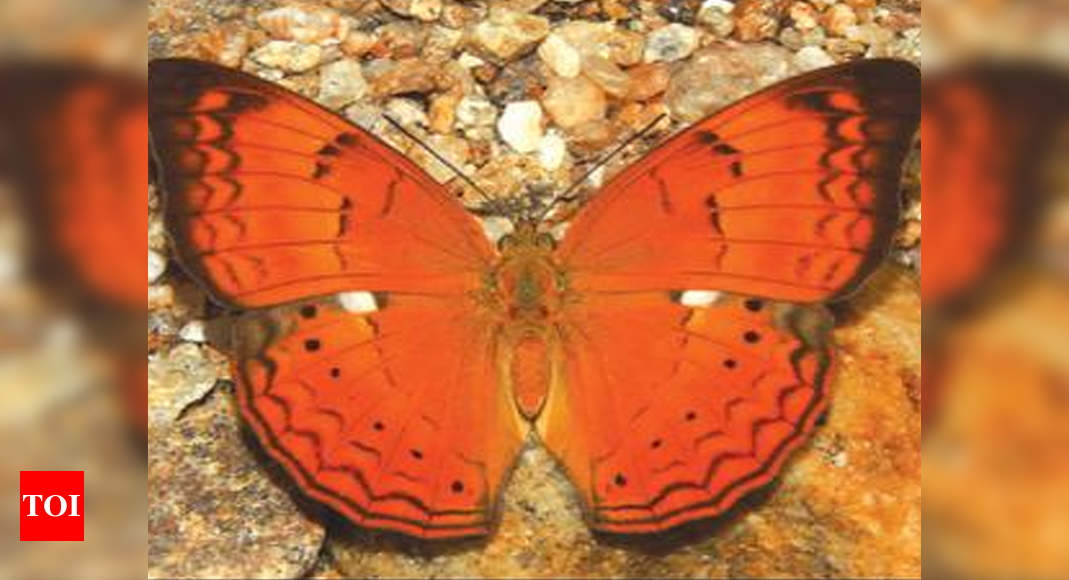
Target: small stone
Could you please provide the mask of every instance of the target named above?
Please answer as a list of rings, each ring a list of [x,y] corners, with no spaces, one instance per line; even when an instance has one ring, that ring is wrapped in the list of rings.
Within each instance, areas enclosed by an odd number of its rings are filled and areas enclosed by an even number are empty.
[[[155,283],[163,274],[166,269],[167,261],[165,257],[157,251],[149,250],[148,255],[147,270],[148,268],[148,283],[151,284]]]
[[[730,36],[734,30],[735,26],[735,21],[732,15],[734,4],[725,0],[712,0],[704,2],[697,15],[697,23],[713,33],[718,38],[726,38]]]
[[[561,77],[572,78],[578,75],[582,66],[581,54],[558,34],[550,34],[541,44],[538,49],[538,55],[554,73]]]
[[[319,102],[331,108],[339,109],[361,98],[367,93],[368,87],[362,73],[361,65],[358,61],[351,59],[342,59],[323,66],[320,72]]]
[[[617,64],[623,66],[631,66],[640,63],[643,59],[646,40],[644,36],[638,33],[613,27],[606,43],[609,49],[611,59]]]
[[[503,141],[518,152],[525,153],[533,151],[537,148],[542,137],[542,125],[543,115],[542,110],[537,101],[522,101],[507,104],[503,113],[497,123],[497,129]]]
[[[387,101],[385,108],[385,113],[404,126],[408,127],[417,126],[425,127],[429,126],[429,120],[424,110],[420,104],[412,99],[402,98],[394,98]],[[347,114],[352,107],[346,110]]]
[[[637,66],[628,71],[628,86],[625,99],[631,101],[644,101],[663,93],[667,88],[671,77],[669,67],[664,63],[650,63]]]
[[[538,144],[537,151],[537,157],[541,166],[548,171],[552,172],[561,167],[567,154],[567,145],[564,139],[555,132],[551,132],[543,136]]]
[[[473,96],[468,95],[462,98],[458,104],[456,110],[456,121],[462,127],[484,127],[494,125],[497,118],[497,110],[491,102],[483,97]]]
[[[182,326],[178,333],[178,337],[184,342],[199,343],[203,343],[207,341],[205,330],[205,324],[203,320],[192,320]]]
[[[807,2],[794,2],[790,7],[788,13],[796,28],[801,31],[809,30],[815,28],[819,25],[817,20],[818,16],[818,12],[812,5]]]
[[[480,7],[465,4],[455,1],[448,1],[443,7],[440,20],[444,25],[454,29],[460,29],[477,21],[481,18],[481,12]]]
[[[864,54],[866,50],[864,45],[856,41],[840,38],[830,38],[825,41],[824,46],[825,50],[834,57],[856,57]]]
[[[776,0],[739,0],[734,11],[735,19],[735,35],[739,40],[749,42],[760,40],[775,38],[779,31],[779,15]]]
[[[816,46],[807,46],[802,48],[794,55],[793,60],[795,66],[800,72],[804,72],[830,66],[835,63],[834,59],[821,48]]]
[[[465,51],[466,52],[461,53],[457,59],[457,63],[463,68],[468,69],[472,69],[487,64],[485,60],[477,56]]]
[[[464,138],[452,135],[431,135],[424,138],[427,145],[460,171],[464,171],[470,157],[470,146]],[[434,180],[442,183],[447,182],[457,177],[457,172],[427,152],[424,148],[417,145],[409,150],[408,155],[422,167]]]
[[[604,119],[596,119],[570,128],[568,132],[568,143],[571,150],[581,155],[592,155],[603,151],[618,141],[624,128],[620,124]]]
[[[821,18],[821,22],[828,33],[837,36],[845,36],[848,28],[857,24],[857,18],[855,13],[852,8],[845,4],[834,4],[825,11]]]
[[[254,51],[250,56],[253,60],[264,66],[279,69],[287,72],[296,73],[309,71],[319,65],[323,51],[319,45],[311,44],[302,44],[297,42],[280,40],[272,40]]]
[[[153,284],[148,286],[147,299],[149,310],[169,308],[174,305],[174,288],[168,284]]]
[[[442,0],[381,0],[382,4],[392,11],[402,16],[413,17],[426,22],[431,22],[437,20],[442,13],[443,5]]]
[[[590,80],[580,76],[573,79],[552,78],[548,88],[542,100],[542,104],[553,120],[558,126],[567,129],[589,121],[604,118],[606,110],[606,102],[604,92]]]
[[[687,57],[698,47],[699,37],[696,29],[677,23],[673,23],[656,30],[648,36],[644,52],[644,62],[654,62],[661,61],[670,62],[679,60]]]
[[[549,34],[549,22],[545,17],[504,9],[491,9],[489,18],[476,25],[472,33],[472,40],[475,45],[492,56],[504,61],[512,60],[531,49]]]
[[[309,3],[300,2],[267,11],[257,15],[257,22],[273,38],[281,40],[290,40],[302,43],[317,43],[329,39],[344,39],[348,33],[348,23],[334,10]]]
[[[826,40],[826,35],[823,29],[819,27],[802,32],[792,27],[786,27],[781,30],[779,37],[779,42],[784,46],[793,50],[798,50],[806,46],[823,46]]]
[[[628,92],[630,79],[629,75],[618,67],[612,60],[593,54],[588,54],[583,57],[583,74],[598,85],[607,94],[618,98],[622,97]]]
[[[878,46],[887,44],[894,40],[895,36],[893,32],[875,24],[863,24],[861,25],[850,26],[846,28],[844,36],[849,40],[855,41],[868,46]]]
[[[462,92],[454,90],[434,96],[431,100],[428,115],[430,129],[435,133],[444,134],[451,131],[456,120],[456,109],[459,102],[462,97]]]
[[[378,75],[371,80],[372,91],[377,96],[395,95],[405,93],[427,93],[448,88],[450,84],[448,76],[442,68],[433,64],[414,59],[406,59]]]
[[[239,68],[242,60],[247,53],[250,45],[249,36],[249,31],[243,23],[236,21],[228,21],[208,31],[206,38],[209,59],[222,65],[233,68]]]
[[[720,108],[775,82],[790,76],[792,72],[792,53],[780,46],[769,44],[743,44],[734,46],[727,45],[707,47],[698,52],[673,75],[664,98],[673,116],[681,120],[693,122]]]
[[[344,39],[341,44],[342,51],[346,54],[355,57],[363,56],[371,51],[378,41],[375,36],[369,33],[361,31],[353,30]]]
[[[396,21],[385,24],[377,29],[378,42],[375,47],[378,56],[388,56],[398,60],[416,57],[421,51],[426,42],[428,34],[428,28],[416,22],[406,21]]]
[[[442,26],[433,26],[428,34],[421,53],[423,59],[432,62],[444,62],[452,59],[455,52],[463,40],[464,36],[462,32]]]

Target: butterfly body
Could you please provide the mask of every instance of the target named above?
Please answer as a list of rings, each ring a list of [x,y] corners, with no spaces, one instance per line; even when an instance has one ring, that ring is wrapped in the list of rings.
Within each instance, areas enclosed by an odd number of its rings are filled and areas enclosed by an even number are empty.
[[[173,58],[150,64],[150,126],[167,202],[168,223],[180,258],[220,303],[249,310],[236,330],[235,374],[241,411],[267,452],[287,469],[303,492],[360,525],[434,539],[489,534],[506,475],[532,430],[560,463],[597,530],[620,533],[650,533],[721,514],[749,492],[772,481],[791,452],[805,441],[827,405],[833,355],[822,309],[802,305],[838,299],[856,288],[882,260],[897,222],[899,174],[919,117],[919,71],[908,63],[886,60],[859,61],[808,73],[759,92],[678,134],[608,181],[577,213],[558,243],[535,221],[520,219],[494,249],[470,214],[419,167],[374,136],[305,98],[252,76],[208,63]],[[373,291],[386,298],[374,312],[351,312],[335,295],[355,290]],[[684,290],[719,291],[712,303],[690,306],[679,299]]]

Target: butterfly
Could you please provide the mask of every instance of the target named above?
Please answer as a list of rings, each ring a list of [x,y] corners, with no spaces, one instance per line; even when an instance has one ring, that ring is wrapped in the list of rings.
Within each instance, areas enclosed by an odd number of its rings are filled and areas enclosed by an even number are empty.
[[[839,300],[857,288],[884,258],[898,221],[900,171],[919,119],[919,70],[904,61],[866,60],[810,72],[762,90],[686,129],[610,179],[579,211],[559,240],[535,219],[514,219],[513,230],[494,245],[458,201],[414,163],[373,135],[306,98],[251,75],[192,59],[162,59],[149,63],[150,138],[166,199],[166,218],[179,260],[221,305],[248,311],[238,326],[234,373],[241,412],[262,446],[307,495],[361,526],[430,539],[490,534],[503,484],[525,441],[538,440],[556,457],[578,492],[592,528],[609,533],[652,533],[721,514],[749,492],[770,483],[825,410],[833,361],[826,318],[804,305]],[[356,290],[374,293],[376,309],[354,308],[347,299]],[[717,291],[709,304],[693,305],[684,299],[688,290]]]

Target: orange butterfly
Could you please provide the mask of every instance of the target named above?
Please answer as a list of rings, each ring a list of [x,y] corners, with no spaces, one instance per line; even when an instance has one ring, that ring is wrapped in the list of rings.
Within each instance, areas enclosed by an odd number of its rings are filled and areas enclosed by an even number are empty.
[[[532,430],[559,460],[582,496],[592,527],[607,532],[651,533],[722,513],[749,491],[769,483],[824,410],[831,357],[824,319],[803,308],[763,300],[814,303],[838,299],[855,289],[882,260],[897,222],[900,168],[919,121],[919,72],[906,62],[871,60],[833,67],[787,80],[723,110],[676,136],[612,179],[579,213],[559,243],[531,219],[515,219],[513,231],[493,247],[469,213],[419,167],[367,132],[292,92],[240,72],[193,60],[159,60],[150,64],[150,132],[168,200],[167,219],[181,259],[217,300],[232,307],[256,309],[286,305],[243,322],[235,373],[241,410],[265,448],[310,496],[364,527],[390,529],[421,537],[457,537],[489,533],[506,473]],[[378,292],[378,311],[348,311],[334,295],[353,290]],[[733,294],[702,308],[678,300],[687,289],[713,289]]]

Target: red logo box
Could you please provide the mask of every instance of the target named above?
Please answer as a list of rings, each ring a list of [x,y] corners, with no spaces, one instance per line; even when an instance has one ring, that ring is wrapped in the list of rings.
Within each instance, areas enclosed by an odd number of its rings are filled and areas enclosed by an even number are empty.
[[[84,541],[84,471],[20,471],[19,503],[20,507],[20,541]]]

